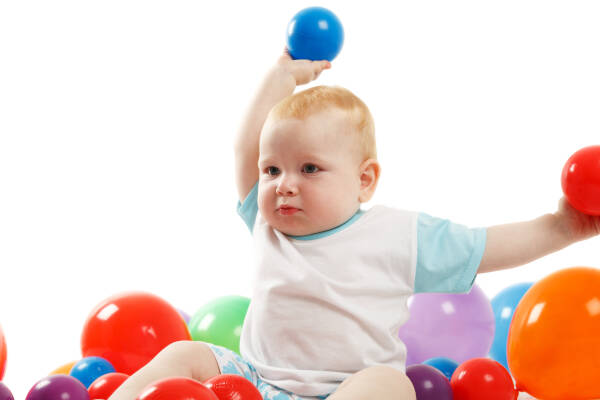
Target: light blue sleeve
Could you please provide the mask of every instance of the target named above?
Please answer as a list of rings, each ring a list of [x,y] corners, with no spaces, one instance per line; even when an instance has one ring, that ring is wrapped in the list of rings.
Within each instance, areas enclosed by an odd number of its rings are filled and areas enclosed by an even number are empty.
[[[478,268],[484,253],[486,241],[486,228],[480,228],[470,229],[465,226],[453,223],[448,220],[436,218],[420,212],[418,217],[417,228],[417,260],[414,293],[430,292],[449,293],[467,293],[471,288],[476,277]]]
[[[243,204],[238,201],[237,206],[237,211],[248,227],[251,233],[252,232],[258,210],[257,198],[258,192],[258,181],[253,187],[247,196],[244,200]]]

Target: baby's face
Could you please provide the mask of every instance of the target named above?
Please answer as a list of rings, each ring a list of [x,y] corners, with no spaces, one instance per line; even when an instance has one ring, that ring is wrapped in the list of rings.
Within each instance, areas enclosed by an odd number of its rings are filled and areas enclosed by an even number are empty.
[[[306,235],[331,229],[343,223],[351,217],[359,208],[360,178],[359,167],[362,162],[356,139],[345,131],[353,129],[342,111],[331,109],[311,116],[304,120],[290,119],[267,121],[261,134],[260,144],[258,202],[259,210],[270,226],[288,235]]]

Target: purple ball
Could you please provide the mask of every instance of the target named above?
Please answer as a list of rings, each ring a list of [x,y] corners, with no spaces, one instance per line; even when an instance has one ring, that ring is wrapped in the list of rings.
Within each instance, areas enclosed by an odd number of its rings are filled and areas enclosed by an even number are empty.
[[[415,390],[417,400],[453,400],[453,394],[450,382],[441,372],[432,366],[421,364],[414,364],[416,365],[411,365],[406,368],[406,374],[411,381]]]
[[[406,346],[407,350],[406,365],[419,364],[431,358],[438,357],[450,358],[459,364],[473,358],[487,357],[494,339],[495,321],[490,301],[484,293],[477,285],[473,285],[471,291],[466,294],[424,293],[415,294],[409,308],[410,316],[407,322],[400,328],[398,336]]]
[[[180,309],[177,309],[179,313],[186,323],[187,324],[189,324],[190,318],[189,314],[188,314],[184,311]]]
[[[90,400],[88,392],[85,386],[78,380],[74,377],[62,374],[59,374],[46,377],[36,383],[30,390],[26,397],[26,400]]]
[[[14,398],[11,392],[8,388],[4,383],[0,381],[0,400],[14,400]]]

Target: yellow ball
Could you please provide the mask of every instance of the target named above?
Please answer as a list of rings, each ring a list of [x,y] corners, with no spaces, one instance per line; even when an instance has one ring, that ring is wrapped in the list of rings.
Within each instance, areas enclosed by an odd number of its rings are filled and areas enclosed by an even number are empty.
[[[72,368],[77,361],[73,361],[59,367],[52,371],[49,375],[64,374],[68,376]]]

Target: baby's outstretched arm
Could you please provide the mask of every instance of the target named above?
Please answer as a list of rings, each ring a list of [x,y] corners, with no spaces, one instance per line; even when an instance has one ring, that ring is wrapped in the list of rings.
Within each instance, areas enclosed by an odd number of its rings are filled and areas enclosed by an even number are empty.
[[[250,104],[237,135],[234,146],[236,182],[240,202],[244,200],[258,179],[259,139],[263,125],[271,108],[284,98],[292,94],[297,85],[306,84],[316,79],[324,69],[329,69],[332,65],[327,61],[292,60],[286,48],[284,53],[267,74]]]
[[[487,238],[485,251],[477,273],[496,271],[519,266],[561,249],[576,242],[587,239],[600,234],[600,216],[592,216],[581,213],[572,207],[564,197],[560,200],[558,211],[553,214],[547,214],[531,221],[522,222],[490,227],[487,230]]]

